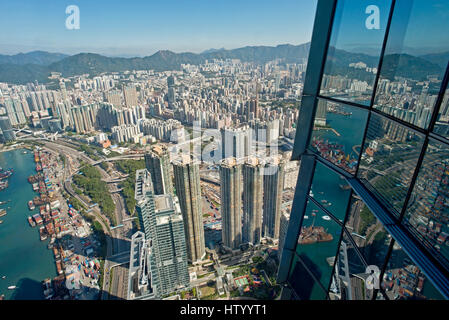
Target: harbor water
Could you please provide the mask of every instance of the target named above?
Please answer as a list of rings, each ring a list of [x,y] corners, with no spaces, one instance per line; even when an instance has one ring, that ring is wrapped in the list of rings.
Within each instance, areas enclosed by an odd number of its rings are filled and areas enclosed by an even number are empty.
[[[7,202],[0,207],[7,210],[7,215],[0,218],[3,222],[0,226],[0,296],[4,294],[6,299],[20,300],[22,299],[31,300],[44,299],[41,287],[41,281],[47,278],[52,278],[57,275],[52,252],[47,249],[48,241],[40,241],[37,227],[31,228],[27,220],[28,216],[38,213],[38,207],[33,211],[29,210],[27,203],[39,194],[32,191],[32,186],[28,183],[27,178],[36,173],[32,152],[21,149],[0,153],[0,166],[4,168],[14,168],[14,173],[9,179],[9,188],[0,192],[0,202]],[[16,286],[16,290],[8,290],[8,286]],[[4,275],[6,279],[1,279]]]

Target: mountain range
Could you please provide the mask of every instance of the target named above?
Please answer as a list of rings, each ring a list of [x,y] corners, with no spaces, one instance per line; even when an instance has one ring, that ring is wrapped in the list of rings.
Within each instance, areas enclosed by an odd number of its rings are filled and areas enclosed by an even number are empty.
[[[22,54],[14,56],[0,56],[0,82],[23,84],[37,80],[44,83],[49,81],[50,72],[60,72],[65,77],[83,74],[97,75],[104,72],[117,72],[129,70],[145,70],[152,69],[156,71],[179,70],[182,64],[199,64],[212,59],[239,59],[245,62],[263,63],[277,59],[284,59],[286,63],[302,62],[308,58],[310,43],[298,45],[279,45],[275,47],[265,46],[250,46],[231,50],[219,49],[208,50],[200,54],[190,53],[176,53],[166,50],[161,50],[150,56],[139,58],[127,58],[107,57],[102,55],[90,53],[82,53],[71,56],[59,55],[43,52],[39,52],[38,57],[32,58],[25,58],[26,54]],[[35,52],[29,54],[35,56]]]
[[[0,65],[5,64],[13,64],[22,65],[31,64],[42,65],[44,66],[61,60],[69,56],[68,55],[59,53],[53,53],[42,51],[31,51],[33,52],[14,54],[16,55],[4,55],[0,54]]]
[[[0,54],[0,82],[23,84],[37,80],[41,83],[49,82],[50,72],[60,72],[65,77],[86,74],[93,76],[106,72],[119,72],[129,70],[146,70],[151,69],[156,71],[179,70],[182,64],[192,64],[197,65],[211,59],[239,59],[244,62],[251,62],[262,64],[277,59],[281,59],[286,63],[301,63],[307,59],[310,46],[310,42],[299,45],[293,45],[287,44],[274,47],[268,46],[249,46],[232,50],[220,49],[210,49],[198,54],[192,53],[176,53],[166,50],[159,51],[150,56],[129,58],[109,57],[92,53],[82,53],[70,56],[63,54],[38,51],[10,56]],[[399,61],[399,67],[407,67],[407,70],[396,72],[390,76],[398,75],[420,80],[428,74],[441,73],[446,67],[449,56],[449,52],[438,54],[434,54],[417,57],[406,55],[393,55],[385,57],[386,65],[394,70],[395,62]],[[378,58],[364,53],[354,53],[330,47],[329,56],[335,66],[334,70],[339,74],[344,75],[350,63],[361,61],[372,67],[377,67]]]

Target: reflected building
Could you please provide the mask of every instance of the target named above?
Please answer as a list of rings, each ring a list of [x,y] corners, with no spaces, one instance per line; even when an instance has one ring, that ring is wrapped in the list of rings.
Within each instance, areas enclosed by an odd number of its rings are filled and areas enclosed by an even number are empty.
[[[15,140],[16,138],[16,136],[10,121],[8,117],[4,116],[1,116],[0,119],[0,132],[2,135],[3,141],[6,142],[11,142]]]
[[[286,234],[282,245],[277,282],[283,285],[281,299],[318,300],[398,300],[449,299],[449,142],[446,128],[448,90],[444,81],[447,63],[437,64],[428,56],[413,56],[407,49],[412,43],[428,41],[410,30],[418,28],[425,34],[433,34],[433,45],[447,41],[447,34],[427,23],[429,19],[437,19],[439,12],[432,1],[379,1],[381,25],[375,36],[366,28],[351,32],[355,20],[366,21],[364,2],[336,0],[319,0],[311,45],[301,108],[292,159],[300,161],[300,169]],[[370,39],[370,58],[365,58],[343,40],[349,35],[361,43]],[[285,230],[286,217],[282,216],[281,230]]]

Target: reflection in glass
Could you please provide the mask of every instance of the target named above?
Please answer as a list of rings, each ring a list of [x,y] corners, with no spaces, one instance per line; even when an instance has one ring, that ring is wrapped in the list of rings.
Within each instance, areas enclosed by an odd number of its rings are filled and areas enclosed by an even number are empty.
[[[384,201],[385,205],[389,207],[391,211],[401,212],[422,147],[423,141],[423,137],[416,133],[399,124],[375,114],[373,114],[370,120],[366,139],[361,160],[358,176],[365,185],[380,198]]]
[[[340,300],[369,300],[372,296],[372,290],[368,290],[365,285],[365,279],[367,278],[366,269],[367,265],[363,262],[349,238],[344,232],[343,237],[341,241],[337,258],[335,262],[335,267],[329,294],[331,299]]]
[[[387,24],[391,4],[391,0],[375,1],[375,7],[372,0],[340,0],[337,5],[332,34],[321,87],[321,95],[333,97],[343,100],[348,100],[369,106],[371,98]],[[370,15],[375,15],[378,19],[370,19]]]
[[[433,132],[445,138],[449,139],[449,88],[447,89],[446,90],[445,95],[442,103],[440,107],[438,116]]]
[[[318,162],[315,169],[310,195],[331,213],[343,223],[345,216],[351,189],[345,179],[325,166]]]
[[[319,284],[321,277],[321,273],[319,269],[316,265],[308,256],[304,254],[300,254],[299,257],[296,254],[293,260],[292,268],[291,272],[289,276],[289,282],[293,289],[298,299],[303,300],[326,300],[326,295],[325,291],[328,288],[322,288]],[[313,276],[311,275],[310,270],[313,270]]]
[[[381,284],[382,288],[390,300],[401,300],[416,299],[420,300],[425,299],[435,299],[439,300],[443,298],[437,290],[416,265],[414,265],[412,261],[397,243],[395,242],[392,253],[387,265]]]
[[[449,7],[448,1],[438,0],[398,0],[395,5],[390,32],[380,75],[379,83],[377,89],[374,107],[390,115],[422,128],[428,128],[447,65],[447,57],[442,53],[448,50],[448,44],[449,38],[447,33],[440,30],[449,30],[449,20],[447,14]]]
[[[352,203],[346,224],[346,228],[350,234],[360,251],[363,255],[368,265],[375,265],[382,269],[388,250],[391,241],[391,237],[384,228],[383,225],[368,208],[358,196],[353,196]]]
[[[449,162],[449,147],[433,140],[431,140],[428,146],[412,195],[410,199],[405,217],[407,224],[412,226],[433,250],[443,257],[443,261],[449,266]]]
[[[299,257],[308,257],[301,260],[308,263],[309,269],[312,274],[321,284],[324,288],[328,288],[331,278],[332,268],[337,251],[338,244],[342,228],[328,216],[312,202],[309,200],[306,210],[300,235],[298,241],[296,252]]]
[[[318,101],[317,113],[315,117],[315,123],[311,141],[311,149],[316,152],[324,158],[350,173],[355,174],[358,162],[360,147],[362,141],[368,115],[366,110],[326,101],[320,98]]]

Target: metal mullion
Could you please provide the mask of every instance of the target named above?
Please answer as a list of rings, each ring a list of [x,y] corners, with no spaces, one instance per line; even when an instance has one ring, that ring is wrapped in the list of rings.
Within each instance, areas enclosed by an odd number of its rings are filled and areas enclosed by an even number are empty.
[[[449,141],[448,139],[441,136],[432,132],[429,133],[429,138],[430,138],[437,141],[437,142],[441,143],[445,145],[449,148]]]
[[[328,298],[329,298],[328,290],[327,292],[326,289],[320,281],[320,280],[316,278],[316,277],[306,264],[303,261],[296,251],[294,254],[297,258],[299,263],[300,262],[301,263],[303,267],[311,278],[317,283],[321,290],[325,293],[327,299]],[[292,285],[291,287],[293,287]],[[290,276],[289,277],[290,279]]]
[[[334,164],[328,160],[324,158],[319,154],[315,152],[312,150],[307,150],[307,154],[309,154],[315,156],[317,161],[324,165],[339,175],[343,176],[345,178],[353,178],[353,176],[349,173],[343,169]]]
[[[340,238],[337,246],[337,250],[336,254],[334,258],[331,274],[330,280],[326,292],[329,293],[335,271],[336,266],[336,262],[339,257],[340,253],[340,249],[341,243],[343,239],[344,226],[343,226],[340,233]],[[328,298],[330,298],[329,295],[330,294],[327,294]]]
[[[429,141],[429,137],[425,135],[425,138],[420,155],[413,174],[407,194],[400,214],[398,219],[399,223],[402,223],[404,217],[407,210],[408,204],[414,189],[415,184],[422,166],[427,149]]]
[[[346,104],[346,105],[362,109],[366,110],[370,110],[370,107],[365,105],[363,105],[350,101],[344,101],[331,97],[323,96],[320,94],[316,97],[323,100],[327,100],[331,102],[334,102],[340,104]]]
[[[296,252],[298,244],[298,240],[301,232],[305,210],[307,209],[308,194],[309,194],[315,172],[316,162],[316,157],[308,155],[306,159],[303,155],[301,162],[292,205],[292,209],[290,215],[290,219],[285,238],[284,245],[277,277],[279,282],[287,281],[292,269],[293,256]]]
[[[446,91],[447,91],[449,82],[449,61],[448,64],[446,68],[445,74],[442,81],[440,91],[437,100],[435,104],[431,121],[428,128],[429,132],[433,132],[434,127],[440,111],[441,105],[444,99]]]
[[[321,210],[327,215],[332,218],[333,221],[342,227],[343,227],[343,225],[341,221],[325,208],[314,198],[310,196],[308,196],[308,199],[312,202]]]
[[[385,256],[384,264],[381,270],[379,277],[379,289],[377,289],[375,290],[376,294],[373,295],[373,299],[371,300],[376,300],[376,297],[379,290],[383,291],[382,290],[381,286],[383,278],[384,275],[389,261],[394,248],[395,240],[392,238],[391,237],[389,248],[386,257]]]
[[[332,278],[335,272],[336,262],[340,254],[340,249],[341,243],[343,240],[343,234],[345,231],[345,224],[347,220],[347,218],[349,214],[350,208],[352,207],[351,202],[353,201],[351,201],[354,191],[351,189],[350,195],[347,206],[345,216],[343,220],[342,228],[340,234],[340,239],[338,243],[336,256],[335,257],[332,269],[331,275],[331,279],[329,283],[328,290],[327,292],[329,292],[331,284],[332,284]]]
[[[339,0],[338,0],[334,2],[334,6],[332,12],[332,20],[329,25],[329,30],[327,35],[326,44],[324,50],[324,54],[322,64],[320,71],[319,80],[317,90],[315,93],[315,98],[316,98],[320,95],[323,78],[326,64],[328,56],[329,48],[330,43],[332,35],[335,20],[335,16],[338,3]],[[315,115],[314,115],[313,119],[314,120],[315,119]],[[309,137],[309,143],[310,141],[310,135]]]
[[[426,135],[430,132],[426,129],[424,129],[413,124],[405,121],[399,118],[393,116],[378,109],[374,109],[370,111],[376,114],[377,115],[387,119],[400,125],[407,128],[410,132],[411,131],[416,134]]]
[[[384,38],[381,51],[378,68],[373,88],[373,91],[370,104],[370,111],[367,118],[363,139],[362,138],[360,153],[358,159],[356,171],[354,177],[358,177],[358,174],[363,153],[363,149],[366,142],[367,133],[368,133],[371,116],[376,95],[377,91],[378,83],[380,78],[382,66],[388,40],[394,10],[396,2],[396,0],[392,0],[391,6]]]
[[[354,248],[355,251],[357,255],[362,262],[364,264],[365,268],[369,265],[368,264],[363,254],[350,233],[347,229],[348,228],[344,227],[344,231],[346,234],[346,235]]]
[[[307,150],[307,146],[310,144],[310,140],[313,132],[313,124],[315,119],[317,106],[317,97],[320,93],[323,77],[324,72],[327,59],[329,46],[332,34],[334,24],[335,16],[338,0],[332,0],[331,20],[328,27],[327,32],[325,43],[323,47],[323,53],[322,60],[320,64],[320,69],[318,77],[317,86],[313,88],[312,92],[307,92],[304,90],[303,96],[307,96],[313,98],[313,106],[312,115],[310,118],[311,123],[309,123],[310,127],[310,130],[308,130],[304,149]],[[299,128],[301,128],[300,124],[301,116],[298,120],[297,127],[298,128],[295,137],[295,143],[293,149],[292,156],[292,160],[299,160],[301,155],[294,151],[299,148],[297,145],[297,140],[299,136]],[[304,88],[304,89],[308,89],[307,84],[307,77],[312,77],[309,73],[309,65],[308,65]],[[301,100],[301,108],[303,102]]]

